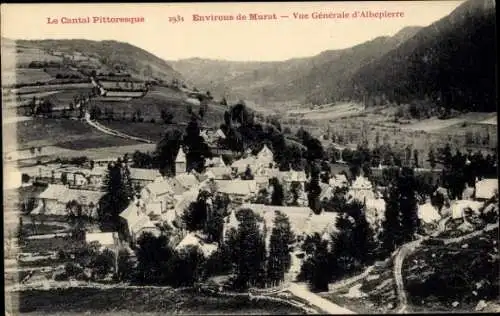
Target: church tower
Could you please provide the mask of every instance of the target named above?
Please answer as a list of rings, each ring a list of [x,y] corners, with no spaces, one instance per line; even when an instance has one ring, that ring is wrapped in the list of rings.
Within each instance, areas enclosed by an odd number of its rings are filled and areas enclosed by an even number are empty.
[[[175,162],[175,174],[177,175],[182,174],[186,172],[187,165],[186,164],[186,156],[182,148],[183,147],[180,147]]]

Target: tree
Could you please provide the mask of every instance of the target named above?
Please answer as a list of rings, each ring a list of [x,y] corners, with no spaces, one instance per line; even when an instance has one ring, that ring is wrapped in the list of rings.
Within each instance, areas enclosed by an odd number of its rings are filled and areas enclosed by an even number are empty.
[[[254,286],[262,282],[263,282],[263,271],[265,267],[265,246],[264,239],[259,229],[256,217],[252,210],[247,209],[243,209],[239,211],[237,215],[239,222],[236,238],[236,249],[240,249],[240,252],[236,259],[236,274],[235,287],[239,289],[246,289],[250,286]]]
[[[429,163],[432,169],[434,169],[436,166],[436,160],[434,152],[432,148],[429,150],[428,159]]]
[[[415,194],[415,179],[412,168],[403,168],[401,173],[389,187],[384,197],[386,204],[385,219],[382,225],[383,227],[382,240],[384,249],[389,253],[393,251],[398,246],[414,239],[414,235],[419,226],[419,222],[417,214],[417,200]]]
[[[167,284],[169,280],[169,266],[171,266],[169,261],[174,256],[174,252],[168,244],[168,236],[163,235],[156,237],[149,233],[143,233],[138,241],[138,246],[136,252],[137,262],[137,266],[136,270],[137,274],[135,279],[142,284]]]
[[[61,175],[61,181],[63,185],[66,185],[68,182],[68,176],[66,172],[63,172]]]
[[[285,273],[287,272],[291,265],[290,246],[294,242],[294,237],[290,227],[290,223],[288,217],[284,214],[278,211],[275,213],[274,224],[271,234],[269,254],[267,262],[267,272],[268,280],[273,286],[284,280]]]
[[[419,168],[419,154],[417,149],[414,149],[413,152],[413,156],[414,166],[415,168]]]
[[[187,171],[194,170],[201,172],[205,165],[205,158],[211,157],[210,150],[204,139],[200,134],[200,129],[198,121],[196,117],[192,115],[191,119],[186,128],[186,132],[184,136],[184,143],[186,147],[186,157]]]
[[[28,183],[30,180],[30,176],[28,174],[24,173],[23,173],[21,177],[22,183]]]
[[[271,186],[272,184],[273,190],[271,196],[271,202],[270,200],[271,205],[282,206],[284,202],[284,191],[282,186],[279,182],[277,178],[272,178],[270,181]]]
[[[174,116],[170,111],[162,110],[161,111],[161,118],[165,124],[171,124],[174,117]]]
[[[303,267],[308,278],[308,282],[311,290],[315,292],[328,291],[328,285],[330,280],[329,275],[331,275],[331,270],[329,257],[328,250],[328,241],[320,239],[316,241],[314,249],[313,255],[304,263],[305,267]]]
[[[313,165],[312,167],[311,174],[311,179],[309,183],[308,183],[306,187],[306,191],[308,192],[308,204],[311,209],[316,213],[318,213],[321,211],[321,207],[319,199],[319,197],[321,193],[321,188],[319,185],[319,171],[317,167],[318,166]]]
[[[170,272],[169,273],[170,284],[174,286],[192,286],[196,282],[202,278],[202,271],[205,260],[204,256],[198,246],[188,246],[188,247],[180,249],[169,262],[168,268]]]
[[[182,215],[182,219],[188,231],[193,231],[200,230],[204,228],[207,220],[208,210],[207,200],[210,194],[209,192],[205,191],[201,191],[198,196],[197,200],[189,205],[188,210]]]
[[[177,129],[173,128],[169,128],[160,142],[157,144],[155,154],[156,164],[160,171],[164,175],[175,175],[175,160],[182,142],[182,132]]]
[[[250,167],[250,165],[247,165],[246,169],[242,178],[244,180],[253,180],[254,178],[254,176]]]
[[[90,265],[92,269],[92,279],[101,279],[103,278],[114,269],[115,265],[115,255],[110,249],[106,249],[94,257]]]
[[[222,240],[224,228],[224,216],[227,215],[229,202],[229,198],[225,195],[217,194],[213,200],[212,205],[210,210],[209,208],[209,215],[205,227],[205,232],[207,235],[209,242],[216,242],[220,244]]]
[[[115,163],[108,165],[108,171],[104,180],[104,191],[107,193],[101,198],[100,217],[101,222],[104,226],[111,225],[111,228],[119,229],[119,215],[129,204],[133,197],[133,191],[128,167],[119,160]]]

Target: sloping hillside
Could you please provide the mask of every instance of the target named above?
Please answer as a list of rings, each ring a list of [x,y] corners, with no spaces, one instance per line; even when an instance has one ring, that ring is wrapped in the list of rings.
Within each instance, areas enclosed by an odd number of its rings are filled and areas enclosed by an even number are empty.
[[[494,111],[496,107],[495,72],[496,57],[495,36],[495,4],[493,0],[469,0],[461,5],[446,17],[421,30],[413,37],[381,58],[360,68],[346,87],[346,94],[354,97],[360,100],[369,96],[386,96],[390,101],[403,102],[427,98],[435,104],[451,108],[475,111]]]
[[[277,62],[236,62],[195,58],[170,62],[175,69],[184,75],[189,82],[199,88],[212,91],[216,96],[226,94],[238,98],[242,98],[263,103],[270,101],[293,101],[302,102],[317,95],[322,96],[333,93],[332,89],[334,89],[351,74],[361,66],[381,56],[415,34],[421,27],[407,27],[402,30],[392,37],[379,37],[375,39],[347,49],[325,51],[312,57],[291,59]]]
[[[49,52],[60,52],[72,55],[81,54],[85,60],[99,66],[100,64],[114,70],[125,70],[132,75],[144,79],[160,79],[170,83],[174,79],[182,80],[182,76],[177,72],[164,60],[140,48],[127,43],[112,41],[93,41],[87,40],[73,39],[71,40],[15,40],[19,51],[17,54],[21,56],[26,50],[31,48],[40,49]]]

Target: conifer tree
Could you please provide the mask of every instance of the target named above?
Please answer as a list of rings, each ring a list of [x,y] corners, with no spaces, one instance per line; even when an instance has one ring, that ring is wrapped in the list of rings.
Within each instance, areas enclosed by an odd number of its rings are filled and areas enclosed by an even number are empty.
[[[291,229],[289,220],[287,216],[277,210],[274,220],[274,225],[271,233],[267,266],[267,272],[268,280],[273,285],[277,285],[277,283],[283,281],[285,274],[290,267],[291,261],[290,250],[290,246],[293,242],[294,237]]]

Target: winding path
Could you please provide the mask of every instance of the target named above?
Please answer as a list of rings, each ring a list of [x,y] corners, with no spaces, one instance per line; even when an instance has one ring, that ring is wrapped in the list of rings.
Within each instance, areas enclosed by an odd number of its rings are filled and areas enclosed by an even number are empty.
[[[407,310],[407,294],[404,288],[404,285],[402,273],[402,268],[404,260],[407,256],[416,250],[421,244],[424,240],[428,240],[430,237],[426,237],[410,242],[401,246],[397,251],[394,261],[394,268],[393,272],[396,285],[396,290],[399,302],[399,308],[397,313],[405,313]],[[434,239],[440,240],[446,245],[453,243],[458,243],[468,239],[476,237],[482,234],[482,233],[491,231],[498,228],[500,224],[496,223],[494,224],[489,224],[481,230],[476,231],[459,237],[443,239],[433,238]],[[443,228],[446,221],[443,221]]]
[[[129,135],[126,134],[106,127],[99,123],[90,119],[90,114],[89,116],[86,112],[85,117],[85,119],[86,123],[104,133],[107,134],[114,136],[123,138],[133,140],[150,144],[153,143],[151,140],[146,139]]]
[[[305,300],[310,304],[320,309],[328,314],[355,314],[354,312],[331,302],[331,301],[323,298],[316,294],[311,292],[308,288],[307,284],[299,283],[292,283],[288,289],[292,294]]]

